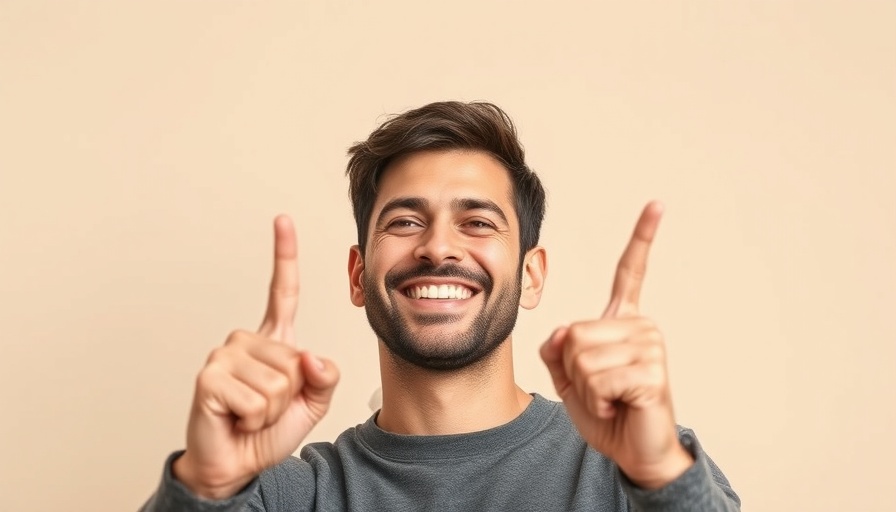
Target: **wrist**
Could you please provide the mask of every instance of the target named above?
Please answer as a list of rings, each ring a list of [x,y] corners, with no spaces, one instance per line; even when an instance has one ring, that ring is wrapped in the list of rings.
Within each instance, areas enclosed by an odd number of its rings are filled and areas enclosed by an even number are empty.
[[[198,497],[209,500],[224,500],[237,494],[253,479],[251,477],[225,482],[216,482],[211,479],[201,477],[201,473],[186,452],[173,461],[171,468],[172,476],[193,494]]]
[[[664,487],[678,478],[688,470],[695,462],[694,458],[680,443],[676,443],[675,448],[659,462],[630,472],[620,467],[622,471],[631,482],[642,489],[655,490]]]

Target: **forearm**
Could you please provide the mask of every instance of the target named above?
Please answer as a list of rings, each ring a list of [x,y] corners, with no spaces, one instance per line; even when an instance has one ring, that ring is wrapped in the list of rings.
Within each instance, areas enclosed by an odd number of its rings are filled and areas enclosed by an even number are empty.
[[[183,452],[178,452],[171,455],[166,461],[161,481],[156,491],[140,509],[140,512],[236,512],[243,511],[257,488],[258,482],[256,478],[232,497],[221,500],[210,500],[202,498],[194,494],[184,485],[175,478],[172,469],[173,463]]]

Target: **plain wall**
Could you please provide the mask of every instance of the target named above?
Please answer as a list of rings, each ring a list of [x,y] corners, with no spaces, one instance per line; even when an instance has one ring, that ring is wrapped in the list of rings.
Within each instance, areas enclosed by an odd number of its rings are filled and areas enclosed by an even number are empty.
[[[616,261],[644,202],[657,197],[667,204],[646,283],[643,309],[660,323],[667,338],[677,420],[693,428],[742,496],[745,511],[896,511],[892,482],[896,457],[896,321],[896,3],[888,1],[579,2],[315,2],[181,1],[142,2],[0,1],[0,510],[134,510],[154,490],[167,454],[182,446],[194,377],[210,351],[233,329],[258,327],[270,272],[273,215],[292,214],[299,232],[303,286],[297,325],[302,346],[335,359],[344,374],[330,413],[308,440],[328,440],[369,416],[368,397],[378,385],[375,341],[363,314],[348,301],[346,259],[355,235],[344,175],[345,150],[393,113],[441,99],[490,100],[504,107],[517,122],[529,159],[550,192],[543,239],[551,269],[540,308],[521,314],[514,341],[518,380],[527,389],[555,397],[536,349],[556,325],[601,313]]]

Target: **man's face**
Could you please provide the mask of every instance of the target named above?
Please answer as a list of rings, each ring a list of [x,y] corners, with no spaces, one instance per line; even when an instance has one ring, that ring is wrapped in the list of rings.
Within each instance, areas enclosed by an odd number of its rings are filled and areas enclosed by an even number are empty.
[[[483,359],[509,337],[516,320],[521,290],[521,274],[519,266],[519,230],[508,172],[498,161],[484,152],[452,150],[418,152],[393,162],[380,178],[363,265],[357,280],[363,299],[354,302],[364,306],[372,328],[393,354],[410,363],[427,369],[450,370],[464,367]]]

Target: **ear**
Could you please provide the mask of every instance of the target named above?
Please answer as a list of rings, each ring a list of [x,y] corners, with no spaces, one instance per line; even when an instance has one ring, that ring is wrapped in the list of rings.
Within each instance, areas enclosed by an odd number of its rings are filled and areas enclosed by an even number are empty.
[[[526,309],[533,309],[539,304],[547,273],[547,260],[545,248],[538,245],[527,252],[524,258],[521,271],[522,273],[522,287],[520,299],[520,306]]]
[[[352,303],[358,307],[364,307],[365,301],[363,290],[363,282],[364,260],[358,245],[354,245],[350,249],[348,261],[348,272],[350,288],[350,298]]]

